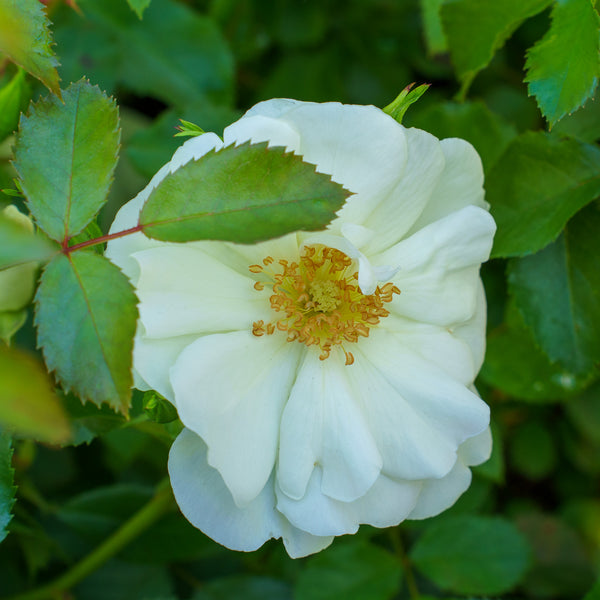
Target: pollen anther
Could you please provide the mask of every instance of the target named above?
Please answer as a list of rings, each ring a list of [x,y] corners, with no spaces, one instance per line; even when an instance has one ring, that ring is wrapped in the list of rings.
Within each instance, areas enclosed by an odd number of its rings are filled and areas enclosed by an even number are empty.
[[[271,279],[273,293],[270,297],[270,306],[278,315],[274,321],[266,324],[261,320],[253,323],[252,333],[256,336],[271,335],[278,331],[287,333],[287,341],[297,341],[309,346],[318,346],[320,350],[319,359],[326,360],[337,345],[344,352],[346,365],[352,365],[355,361],[354,355],[343,347],[345,343],[356,343],[360,337],[368,337],[371,329],[390,313],[383,305],[392,301],[394,294],[400,294],[399,288],[390,282],[376,288],[375,293],[368,295],[363,294],[357,284],[358,275],[351,259],[340,250],[320,245],[303,247],[299,262],[293,262],[283,259],[276,261],[283,271],[279,273],[266,272]],[[270,283],[256,280],[253,288],[261,292]],[[257,274],[265,271],[261,265],[250,265],[250,272]],[[262,261],[265,266],[273,264],[276,260],[267,255]]]

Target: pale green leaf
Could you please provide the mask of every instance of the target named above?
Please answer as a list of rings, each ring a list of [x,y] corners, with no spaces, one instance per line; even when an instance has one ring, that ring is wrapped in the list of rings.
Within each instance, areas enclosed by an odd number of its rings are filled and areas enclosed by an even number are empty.
[[[127,0],[129,5],[135,12],[140,19],[142,19],[144,11],[147,9],[150,4],[151,0]]]
[[[49,21],[45,13],[43,5],[39,0],[3,0],[0,4],[0,52],[5,54],[13,61],[46,85],[50,91],[60,96],[59,79],[56,68],[59,64],[52,49],[52,41],[49,30]]]
[[[333,218],[349,194],[341,185],[332,181],[330,176],[316,172],[315,165],[303,162],[302,158],[279,147],[268,148],[266,142],[258,144],[246,143],[209,152],[198,160],[190,162],[167,176],[151,193],[140,214],[140,223],[145,234],[152,238],[180,242],[205,239],[253,243],[298,230],[322,230]]]
[[[48,264],[43,273],[36,297],[37,308],[35,321],[38,327],[38,342],[42,349],[49,370],[54,371],[65,389],[71,389],[84,401],[89,400],[98,405],[106,402],[114,409],[126,414],[130,403],[132,380],[131,368],[133,340],[137,317],[136,298],[129,282],[119,269],[103,257],[91,252],[79,251],[67,256],[61,255]]]
[[[0,338],[5,344],[9,345],[12,338],[15,334],[25,323],[27,319],[28,313],[26,309],[20,309],[22,310],[6,311],[0,311]]]
[[[480,0],[446,0],[441,7],[441,18],[450,53],[459,78],[463,83],[463,91],[467,88],[477,73],[488,65],[495,53],[521,24],[526,19],[540,12],[550,5],[553,0],[508,0],[484,2]]]
[[[357,600],[389,600],[400,587],[402,572],[401,568],[394,556],[382,548],[358,539],[336,540],[332,546],[307,561],[306,568],[300,573],[294,596],[296,600]]]
[[[509,268],[509,288],[526,323],[530,327],[537,342],[548,357],[574,376],[592,376],[599,374],[600,354],[600,236],[600,208],[595,203],[574,217],[558,240],[534,255],[511,261]]]
[[[439,54],[447,51],[447,42],[442,27],[440,10],[443,0],[420,0],[423,21],[424,33],[428,51],[431,54]]]
[[[529,94],[535,96],[542,113],[551,125],[578,108],[594,94],[600,73],[600,18],[590,0],[557,0],[553,9],[551,27],[542,39],[528,52],[526,65]]]
[[[69,439],[69,427],[65,414],[59,401],[52,389],[52,383],[37,360],[22,352],[0,344],[0,429],[7,429],[20,436],[55,444],[64,443]]]
[[[34,235],[32,231],[25,228],[18,222],[16,222],[0,210],[0,270],[34,261],[42,262],[48,260],[58,251],[58,247],[40,236]]]
[[[14,164],[20,178],[20,183],[32,214],[41,228],[54,240],[61,241],[81,232],[105,203],[117,160],[120,136],[118,111],[115,102],[85,80],[70,85],[64,93],[64,103],[52,96],[38,101],[32,108],[28,116],[21,119],[17,140]]]
[[[30,85],[27,83],[24,70],[19,69],[9,82],[0,90],[0,141],[10,134],[17,128],[20,112],[25,109],[29,100],[31,91]]]
[[[11,465],[11,461],[13,452],[11,442],[11,438],[6,431],[0,430],[0,542],[7,536],[7,526],[12,518],[11,510],[15,500],[16,487],[14,485],[14,470]]]
[[[429,526],[413,547],[410,553],[411,559],[420,572],[442,589],[460,594],[487,595],[498,595],[512,590],[523,577],[528,566],[529,548],[524,538],[509,521],[499,518],[468,516],[457,516],[443,519]]]
[[[597,147],[570,139],[557,139],[546,134],[529,132],[515,139],[494,166],[486,180],[487,199],[498,227],[491,256],[520,256],[536,252],[558,237],[566,222],[578,211],[600,195],[600,151]]]

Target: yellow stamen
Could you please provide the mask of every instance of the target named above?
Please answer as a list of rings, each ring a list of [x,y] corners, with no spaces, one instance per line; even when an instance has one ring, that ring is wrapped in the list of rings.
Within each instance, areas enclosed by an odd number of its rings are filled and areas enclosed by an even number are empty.
[[[326,360],[335,346],[340,346],[345,355],[345,365],[353,365],[354,355],[343,347],[344,343],[356,343],[360,337],[368,337],[371,329],[390,313],[383,305],[392,301],[394,294],[400,294],[400,290],[393,283],[386,283],[370,295],[363,294],[357,284],[358,275],[350,258],[339,250],[321,245],[304,247],[298,263],[281,259],[276,262],[283,268],[281,273],[269,273],[273,293],[270,297],[271,308],[280,315],[278,319],[266,325],[263,320],[253,323],[252,333],[256,336],[271,335],[278,331],[287,332],[287,341],[297,341],[309,346],[318,346],[320,350],[319,360]],[[265,272],[261,265],[250,265],[249,270],[253,273]],[[268,255],[262,262],[266,267],[276,261]],[[258,291],[263,290],[266,283],[257,281],[253,287]]]

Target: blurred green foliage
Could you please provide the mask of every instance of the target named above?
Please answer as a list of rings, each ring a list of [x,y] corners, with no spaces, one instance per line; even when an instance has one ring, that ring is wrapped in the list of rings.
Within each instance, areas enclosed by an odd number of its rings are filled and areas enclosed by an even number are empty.
[[[498,594],[507,599],[600,599],[600,543],[600,297],[599,174],[600,104],[592,99],[598,78],[598,14],[590,0],[370,0],[83,0],[47,1],[54,47],[45,34],[34,41],[28,27],[18,31],[16,49],[40,49],[41,63],[5,52],[0,78],[0,188],[14,188],[11,145],[20,110],[46,92],[37,77],[55,90],[55,52],[63,88],[84,76],[116,99],[121,111],[122,150],[108,202],[97,218],[104,233],[118,208],[132,197],[170,156],[181,141],[173,137],[180,118],[217,133],[258,100],[274,97],[387,105],[411,82],[432,84],[421,100],[409,108],[403,123],[425,129],[439,137],[465,137],[479,150],[487,177],[487,197],[499,226],[493,260],[482,268],[489,302],[488,354],[477,387],[492,409],[495,449],[490,462],[474,470],[472,486],[449,511],[431,520],[405,523],[390,532],[366,527],[316,556],[291,562],[279,543],[271,542],[253,554],[231,553],[196,530],[175,510],[167,513],[130,545],[72,590],[77,600],[313,600],[344,597],[377,600],[413,598],[451,598]],[[0,598],[30,589],[61,574],[123,524],[152,497],[153,486],[165,475],[168,449],[179,424],[152,422],[144,411],[141,393],[135,392],[129,418],[61,393],[62,408],[72,426],[69,445],[60,449],[0,433],[0,538],[11,531],[0,546]],[[11,343],[35,354],[36,342],[30,311]],[[96,203],[91,202],[76,229],[86,228],[78,242],[94,236]],[[47,27],[36,0],[22,3],[40,22]],[[7,24],[9,2],[0,2],[0,23]],[[127,348],[114,348],[114,372]],[[82,261],[104,265],[91,254],[80,254]],[[51,246],[40,236],[40,260]],[[13,466],[19,499],[13,509]],[[39,156],[52,154],[51,140]],[[15,200],[1,195],[2,206]]]

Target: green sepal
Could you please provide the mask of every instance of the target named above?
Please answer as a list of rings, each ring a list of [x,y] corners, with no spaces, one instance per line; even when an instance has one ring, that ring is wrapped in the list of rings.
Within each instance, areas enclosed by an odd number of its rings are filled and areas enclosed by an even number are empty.
[[[163,424],[169,423],[178,419],[177,409],[166,399],[161,395],[154,391],[148,391],[144,393],[143,402],[143,407],[146,414],[152,421]]]

